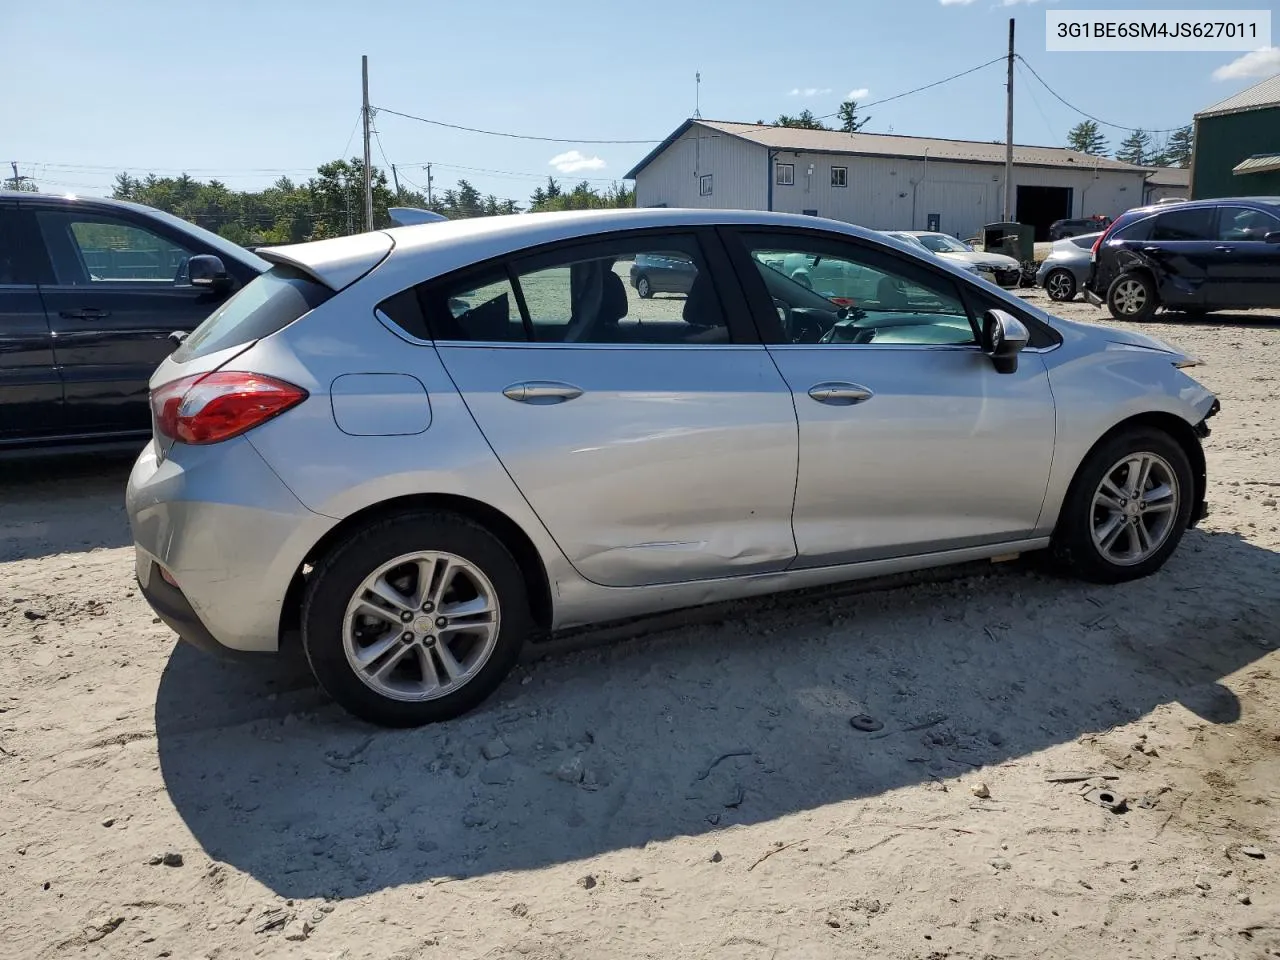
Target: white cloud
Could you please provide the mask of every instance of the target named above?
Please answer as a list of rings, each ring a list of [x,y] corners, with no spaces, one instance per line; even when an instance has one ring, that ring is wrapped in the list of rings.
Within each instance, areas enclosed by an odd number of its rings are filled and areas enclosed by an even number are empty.
[[[847,100],[859,101],[864,100],[868,97],[870,93],[869,89],[864,87],[865,88],[859,88],[849,91],[845,98]]]
[[[797,87],[790,90],[788,95],[795,97],[812,97],[826,95],[832,92],[832,88],[818,88],[814,87],[800,88]]]
[[[554,167],[560,172],[566,174],[587,170],[600,170],[607,166],[606,162],[598,156],[587,156],[576,150],[569,150],[550,159],[549,164]]]
[[[939,0],[940,4],[944,6],[950,6],[955,5],[968,6],[975,2],[975,0]]]
[[[1215,70],[1212,75],[1214,80],[1220,81],[1251,78],[1265,78],[1280,71],[1280,47],[1273,46],[1247,53],[1233,61]]]

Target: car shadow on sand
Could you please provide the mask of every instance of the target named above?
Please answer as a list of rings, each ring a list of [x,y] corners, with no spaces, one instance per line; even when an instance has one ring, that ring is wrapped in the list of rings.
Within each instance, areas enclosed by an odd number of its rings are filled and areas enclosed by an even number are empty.
[[[523,663],[486,706],[454,722],[411,731],[382,731],[349,719],[315,692],[295,656],[260,665],[225,664],[179,644],[160,681],[155,714],[161,771],[175,808],[210,857],[233,864],[284,897],[350,897],[406,883],[543,867],[684,835],[705,835],[732,825],[757,823],[993,765],[1132,720],[1176,700],[1212,724],[1239,720],[1239,700],[1219,681],[1267,653],[1280,610],[1280,556],[1231,535],[1192,531],[1163,573],[1117,588],[1085,585],[1038,573],[1033,565],[1007,565],[955,580],[836,596],[815,591],[695,610],[686,625],[633,626],[633,639],[592,645],[590,633],[572,642],[580,648]],[[865,713],[884,727],[863,733],[849,719]]]
[[[127,454],[76,454],[25,461],[0,461],[0,562],[34,559],[59,553],[128,546],[131,542],[125,505],[125,486],[137,451]]]

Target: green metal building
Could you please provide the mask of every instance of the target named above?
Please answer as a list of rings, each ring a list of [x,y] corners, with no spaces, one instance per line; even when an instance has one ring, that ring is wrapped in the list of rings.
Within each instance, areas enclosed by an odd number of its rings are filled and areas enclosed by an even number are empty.
[[[1196,114],[1194,148],[1191,169],[1191,198],[1196,199],[1239,196],[1280,196],[1280,74]]]

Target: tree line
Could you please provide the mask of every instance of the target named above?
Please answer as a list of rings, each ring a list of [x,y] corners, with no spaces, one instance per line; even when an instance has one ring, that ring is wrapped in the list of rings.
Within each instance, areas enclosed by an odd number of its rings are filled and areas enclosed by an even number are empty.
[[[175,177],[116,175],[111,196],[164,210],[212,231],[237,244],[253,246],[303,242],[359,232],[363,229],[363,162],[358,157],[321,164],[313,176],[300,183],[283,176],[266,189],[239,191],[216,179],[200,181],[184,173]],[[483,194],[466,180],[429,197],[415,189],[393,189],[384,170],[371,169],[375,229],[391,226],[388,207],[403,206],[433,210],[453,220],[516,213],[635,206],[634,191],[621,183],[599,188],[584,180],[568,188],[552,177],[535,190],[525,206],[513,199]]]
[[[1189,168],[1194,144],[1193,126],[1187,125],[1174,131],[1163,145],[1158,145],[1151,134],[1140,128],[1130,132],[1113,153],[1116,160],[1143,166]],[[1106,156],[1109,151],[1109,145],[1097,122],[1086,119],[1068,131],[1067,146],[1078,151],[1095,156]]]

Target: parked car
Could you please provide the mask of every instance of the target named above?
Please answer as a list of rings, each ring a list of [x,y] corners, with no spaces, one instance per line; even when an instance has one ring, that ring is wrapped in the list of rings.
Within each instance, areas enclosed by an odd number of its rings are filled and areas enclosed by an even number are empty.
[[[188,641],[209,648],[271,652],[296,635],[321,686],[351,712],[382,725],[412,725],[457,716],[494,691],[531,635],[696,604],[1048,548],[1070,572],[1094,582],[1123,582],[1157,571],[1204,512],[1205,460],[1200,443],[1218,401],[1185,372],[1194,360],[1148,336],[1057,319],[947,263],[848,224],[778,213],[644,209],[529,215],[424,225],[261,251],[273,267],[225,304],[164,360],[152,379],[153,440],[135,463],[126,492],[140,588],[159,616]],[[636,309],[616,266],[659,251],[688,257],[694,272],[687,298],[664,317]],[[877,277],[875,296],[843,308],[787,274],[788,259],[844,265],[843,273]]]
[[[1096,241],[1086,298],[1096,306],[1105,303],[1115,320],[1145,321],[1161,308],[1197,315],[1219,309],[1280,308],[1280,197],[1218,199],[1145,207],[1126,212]]]
[[[647,299],[659,292],[683,294],[688,294],[696,272],[690,259],[678,253],[668,252],[658,252],[638,255],[630,268],[630,282],[641,298]]]
[[[908,235],[915,237],[930,252],[945,259],[973,264],[981,276],[1007,289],[1016,288],[1020,284],[1022,275],[1021,266],[1015,258],[1006,255],[976,251],[972,246],[946,234],[920,231],[906,231]]]
[[[930,248],[924,245],[917,236],[905,231],[883,231],[884,235],[910,246],[925,253],[936,256]],[[953,258],[948,261],[973,275],[985,276],[978,263]]]
[[[1111,218],[1103,216],[1095,216],[1086,218],[1064,219],[1056,221],[1049,228],[1049,241],[1055,241],[1085,234],[1099,233],[1111,224]]]
[[[149,377],[176,344],[170,334],[190,332],[234,292],[268,269],[266,261],[212,233],[163,212],[128,202],[0,191],[0,454],[79,446],[140,445],[150,435]]]
[[[1042,262],[1037,272],[1036,284],[1044,288],[1053,301],[1066,302],[1073,300],[1088,278],[1092,265],[1092,248],[1102,233],[1075,236],[1054,242],[1048,257]]]

